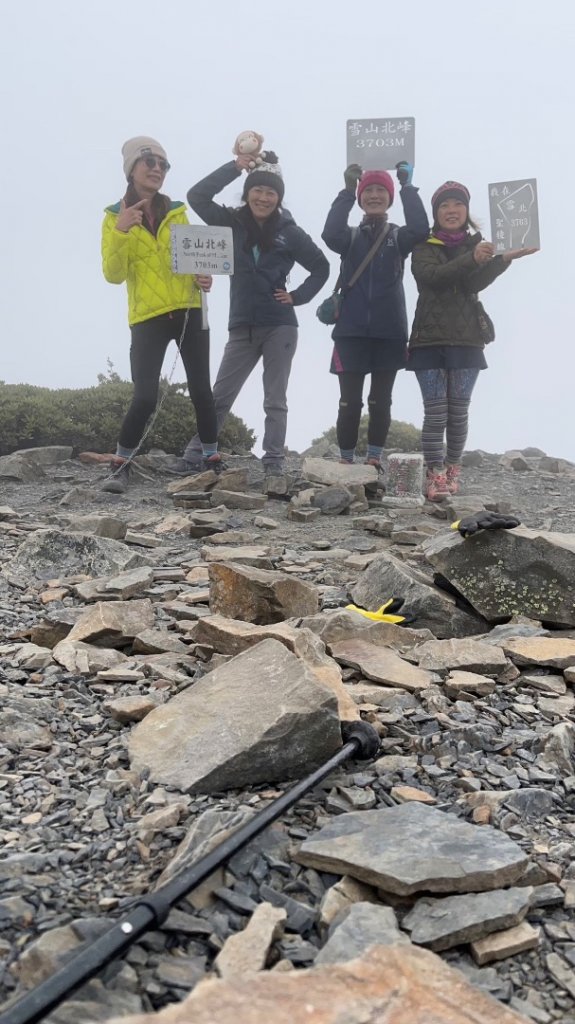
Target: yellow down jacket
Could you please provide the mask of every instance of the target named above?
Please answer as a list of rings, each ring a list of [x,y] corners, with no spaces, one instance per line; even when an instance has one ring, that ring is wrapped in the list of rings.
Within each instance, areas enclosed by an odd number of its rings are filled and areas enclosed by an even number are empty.
[[[161,222],[155,238],[145,227],[136,225],[127,232],[117,231],[116,224],[120,208],[120,202],[106,209],[102,230],[102,256],[104,276],[108,282],[116,284],[127,283],[128,299],[128,318],[131,325],[174,310],[201,306],[201,294],[194,275],[177,275],[172,271],[171,256],[171,224],[188,224],[185,204],[181,202],[171,202],[169,211]]]

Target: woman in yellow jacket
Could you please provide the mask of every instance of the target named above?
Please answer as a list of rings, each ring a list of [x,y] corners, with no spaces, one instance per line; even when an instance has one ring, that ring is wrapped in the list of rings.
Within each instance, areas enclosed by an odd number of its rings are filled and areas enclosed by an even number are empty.
[[[130,458],[139,445],[147,422],[156,407],[161,369],[167,348],[172,339],[177,341],[186,373],[190,397],[194,406],[205,466],[220,469],[220,457],[217,450],[217,425],[209,371],[209,330],[202,328],[201,289],[209,291],[212,278],[173,274],[171,266],[171,224],[188,223],[184,202],[173,202],[160,191],[170,166],[165,151],[155,139],[141,136],[130,139],[122,146],[123,165],[128,184],[124,199],[107,208],[103,224],[102,241],[103,272],[107,282],[127,285],[131,339],[130,360],[134,391],[132,401],[121,428],[111,477],[102,489],[122,494],[128,486]]]

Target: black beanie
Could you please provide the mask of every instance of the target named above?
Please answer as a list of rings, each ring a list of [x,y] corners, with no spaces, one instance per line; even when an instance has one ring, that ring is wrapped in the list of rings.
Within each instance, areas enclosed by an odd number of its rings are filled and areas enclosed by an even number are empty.
[[[269,152],[262,154],[264,161],[248,174],[245,180],[242,196],[242,200],[246,201],[249,190],[253,187],[262,186],[272,189],[278,194],[280,205],[283,199],[285,191],[285,187],[281,173],[280,166],[274,153]]]

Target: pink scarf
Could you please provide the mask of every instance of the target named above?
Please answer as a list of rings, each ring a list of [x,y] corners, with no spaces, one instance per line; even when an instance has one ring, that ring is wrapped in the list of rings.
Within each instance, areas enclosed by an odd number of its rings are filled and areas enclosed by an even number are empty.
[[[449,247],[454,247],[462,244],[469,236],[468,232],[466,230],[454,232],[445,231],[441,229],[434,229],[432,233],[434,237],[435,237]]]

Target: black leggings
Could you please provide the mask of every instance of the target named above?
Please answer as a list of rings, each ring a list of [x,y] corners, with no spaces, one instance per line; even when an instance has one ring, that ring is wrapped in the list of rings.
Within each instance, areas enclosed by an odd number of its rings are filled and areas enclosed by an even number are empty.
[[[147,422],[157,405],[160,375],[167,348],[171,340],[179,341],[184,325],[186,310],[177,310],[133,325],[131,329],[132,339],[130,353],[131,372],[134,389],[131,405],[124,419],[120,432],[119,443],[123,448],[134,449],[142,438]],[[195,409],[198,432],[204,444],[214,444],[217,439],[216,415],[210,380],[209,353],[209,330],[202,329],[202,311],[198,308],[189,309],[188,319],[180,351],[186,374],[190,397]]]
[[[340,449],[351,450],[356,447],[363,404],[362,399],[365,374],[357,372],[340,372],[338,376],[340,388],[340,399],[337,423],[337,438]],[[392,392],[397,370],[375,370],[371,375],[371,386],[368,398],[369,417],[368,422],[368,444],[384,448],[391,421]]]

